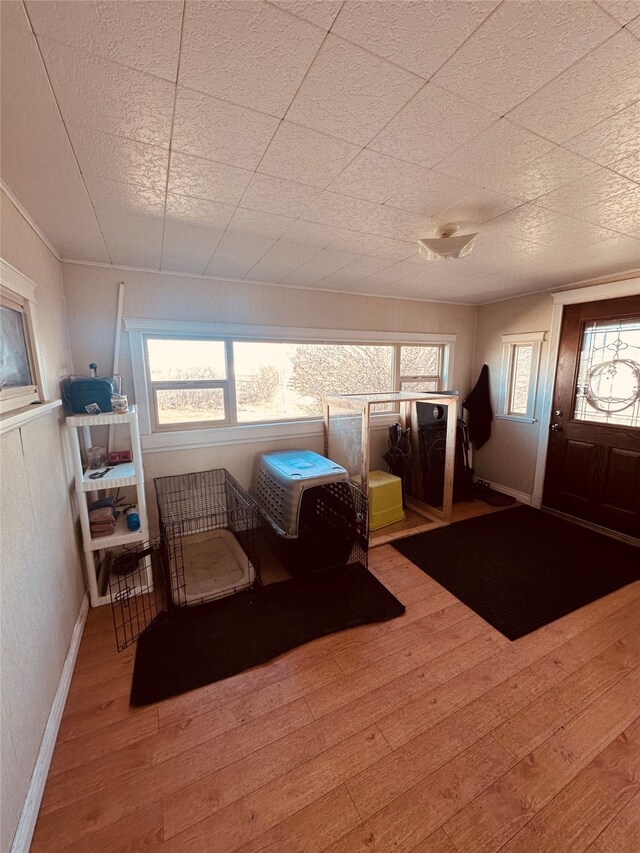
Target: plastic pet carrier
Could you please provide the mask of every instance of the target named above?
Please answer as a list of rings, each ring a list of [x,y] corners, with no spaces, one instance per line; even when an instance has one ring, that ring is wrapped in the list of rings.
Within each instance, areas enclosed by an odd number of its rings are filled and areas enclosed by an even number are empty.
[[[358,562],[366,567],[368,527],[366,496],[349,481],[347,472],[344,468],[312,451],[298,450],[263,454],[259,457],[254,476],[254,491],[260,512],[271,535],[271,542],[279,558],[292,573],[313,571]]]

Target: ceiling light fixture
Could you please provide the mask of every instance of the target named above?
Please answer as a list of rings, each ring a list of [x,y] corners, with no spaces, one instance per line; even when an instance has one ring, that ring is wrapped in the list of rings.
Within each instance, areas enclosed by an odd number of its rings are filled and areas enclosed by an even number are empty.
[[[436,237],[419,239],[419,255],[428,260],[448,260],[461,258],[471,253],[477,233],[468,234],[456,236],[459,230],[459,226],[455,224],[446,224],[439,229]]]

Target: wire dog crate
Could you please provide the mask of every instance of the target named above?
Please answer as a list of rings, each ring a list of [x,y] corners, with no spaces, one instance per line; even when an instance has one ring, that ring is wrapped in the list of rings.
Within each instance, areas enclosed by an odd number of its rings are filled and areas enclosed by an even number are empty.
[[[255,502],[224,468],[154,479],[159,514],[160,536],[146,547],[126,551],[114,560],[111,570],[110,592],[118,647],[122,649],[134,641],[151,622],[165,613],[199,605],[261,584],[260,557],[260,517]]]
[[[266,524],[272,546],[283,564],[294,574],[356,563],[367,566],[368,533],[367,499],[364,494],[348,480],[345,469],[311,451],[286,451],[277,453],[262,454],[259,458],[254,479],[254,488],[260,512]]]
[[[224,468],[210,471],[156,478],[155,483],[161,534],[166,554],[171,602],[177,606],[191,606],[238,592],[261,581],[260,567],[259,518],[255,502]]]

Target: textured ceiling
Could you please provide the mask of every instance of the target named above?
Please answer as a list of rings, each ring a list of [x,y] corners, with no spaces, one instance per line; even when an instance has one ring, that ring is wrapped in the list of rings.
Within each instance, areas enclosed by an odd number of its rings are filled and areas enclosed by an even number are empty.
[[[640,0],[505,0],[367,0],[271,0],[66,2],[2,0],[2,177],[64,258],[350,292],[479,303],[539,290],[640,266]],[[473,254],[455,262],[427,262],[418,258],[416,239],[449,221],[480,233]]]

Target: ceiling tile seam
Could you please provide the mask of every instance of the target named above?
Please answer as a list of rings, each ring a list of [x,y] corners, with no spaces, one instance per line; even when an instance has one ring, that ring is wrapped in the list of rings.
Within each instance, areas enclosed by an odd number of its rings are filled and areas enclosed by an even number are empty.
[[[306,263],[314,258],[327,247],[323,246],[299,264],[293,269],[284,274],[278,281],[274,282],[276,284],[280,283],[285,278],[289,275],[295,272]],[[283,237],[280,237],[262,256],[249,270],[243,280],[244,281],[250,274],[261,262],[267,254],[281,242],[283,241]],[[298,246],[303,244],[294,244]]]
[[[165,184],[164,199],[164,207],[162,221],[162,231],[159,264],[159,268],[162,268],[163,264],[165,233],[169,182],[171,169],[172,149],[172,142],[174,130],[176,109],[178,81],[179,77],[184,27],[186,0],[183,0],[182,5],[180,32],[176,70],[176,81],[174,85],[174,92],[168,150],[167,168]]]
[[[633,35],[636,40],[640,41],[640,36],[632,32],[628,27],[632,24],[638,24],[640,21],[640,14],[624,25],[623,29],[627,30],[629,32]]]
[[[626,232],[614,229],[606,225],[606,226],[580,217],[575,215],[576,211],[572,211],[571,213],[561,214],[559,215],[562,217],[603,229],[612,233],[612,237],[607,239],[613,239],[620,236],[630,239],[640,241],[640,238]],[[584,205],[583,208],[579,208],[578,210],[586,209],[587,210],[600,204],[602,202],[596,202],[590,205]],[[605,201],[609,201],[615,199],[614,195]],[[597,241],[601,243],[609,242],[608,241]]]
[[[37,33],[31,28],[37,39],[43,39],[48,42],[57,45],[93,58],[116,66],[156,80],[175,85],[175,80],[160,76],[134,66],[123,63],[102,55],[91,52],[76,44],[69,44],[44,33]],[[22,0],[23,4],[26,0]]]
[[[617,31],[608,36],[585,53],[537,89],[529,94],[521,101],[512,107],[504,114],[504,118],[514,124],[520,126],[517,121],[508,118],[509,114],[532,98],[540,93],[547,87],[554,83],[560,77],[597,50],[598,50],[611,40],[617,37],[624,28],[617,22],[619,27]],[[595,125],[591,125],[581,132],[585,132]],[[629,104],[624,108],[628,108]],[[556,142],[555,144],[561,144]]]
[[[329,31],[332,36],[377,58],[403,71],[413,75],[425,81],[425,83],[430,81],[440,70],[484,24],[484,23],[490,19],[505,0],[501,0],[487,15],[452,53],[451,53],[437,69],[427,76],[421,74],[412,69],[410,69],[384,57],[365,47],[349,40],[346,36],[333,32],[333,28],[339,18],[344,6],[344,2],[335,18]]]
[[[363,258],[372,257],[374,256],[361,255],[361,258],[350,261],[344,266],[337,269],[318,280],[315,284],[320,284],[328,278],[336,273],[341,271],[356,263]],[[366,276],[361,276],[355,280],[354,285],[369,277],[385,271],[394,265],[397,261],[391,261],[386,266],[382,267],[374,273],[370,273]],[[389,259],[380,259],[384,261]]]
[[[630,103],[616,111],[616,112],[600,120],[588,128],[583,130],[561,143],[556,143],[563,147],[577,138],[582,135],[597,128],[600,125],[611,121],[624,112],[634,106],[640,104],[640,99],[636,99]],[[590,159],[583,155],[579,155],[584,157],[584,159]]]
[[[603,6],[599,0],[593,0],[594,3],[606,14],[621,28],[627,27],[625,23],[624,26],[616,17]],[[633,21],[628,21],[627,24],[632,22]]]
[[[313,285],[309,285],[314,288],[327,278],[344,269],[351,264],[356,262],[360,258],[356,258],[348,261],[343,264],[335,269],[330,273],[316,280]],[[338,253],[341,251],[336,249],[334,252]],[[293,274],[295,270],[288,274],[289,275]],[[330,247],[325,247],[330,251],[331,251]],[[354,254],[356,253],[351,253],[347,252],[347,254]]]
[[[110,262],[112,262],[112,257],[108,246],[92,199],[85,181],[84,175],[80,166],[72,141],[53,86],[42,52],[38,38],[33,28],[32,22],[25,4],[23,0],[21,0],[24,12],[27,19],[36,48],[55,107],[63,127],[64,132],[76,167],[83,187],[95,218],[97,227],[104,245],[105,250]]]
[[[286,120],[293,101],[304,83],[329,35],[353,47],[357,48],[374,57],[379,61],[397,68],[407,74],[409,74],[422,82],[418,89],[407,99],[389,119],[381,129],[377,131],[372,138],[361,147],[366,148],[370,143],[398,114],[429,82],[423,77],[398,66],[394,63],[364,48],[349,41],[341,36],[329,31],[326,34],[307,70],[286,111],[282,118],[283,121]],[[340,141],[355,145],[359,144],[350,139],[334,137]],[[307,130],[316,130],[303,125],[298,125]]]
[[[341,5],[340,9],[332,22],[331,26],[328,31],[322,26],[312,21],[302,17],[294,12],[290,10],[270,2],[270,0],[263,0],[267,5],[287,15],[296,19],[296,21],[300,21],[305,23],[311,27],[325,34],[329,32],[339,13],[344,5],[344,0]]]
[[[282,117],[278,116],[270,116],[278,119],[278,123],[275,127],[262,153],[258,162],[253,170],[253,174],[256,174],[269,148],[275,137],[277,132],[289,111],[292,103],[308,75],[310,70],[314,63],[328,36],[328,32],[326,32],[307,68]],[[239,209],[251,183],[252,178],[245,188],[235,208],[234,212],[227,223],[223,232],[205,268],[204,272],[212,262],[218,247],[226,234],[230,223],[235,215],[235,212]],[[263,253],[251,270],[262,260],[274,244]],[[294,218],[294,222],[301,217],[299,216]]]
[[[632,182],[638,186],[640,186],[640,180],[637,180],[634,178],[629,177],[623,173],[616,170],[615,167],[618,163],[626,159],[626,157],[622,157],[615,161],[615,162],[601,168],[607,168],[608,170],[621,177],[623,177]]]
[[[554,188],[536,198],[531,200],[547,209],[552,210],[544,205],[543,201],[546,196],[555,193],[557,190],[570,188],[574,184],[596,175],[599,172],[595,171],[586,175],[575,178],[566,184]],[[614,198],[622,194],[625,190],[619,190],[592,204],[594,204]],[[609,166],[599,166],[598,169],[600,171],[604,170],[616,176],[619,174]],[[625,179],[639,187],[640,183],[629,178]],[[589,206],[584,204],[577,208]],[[624,178],[626,176],[620,175]]]

